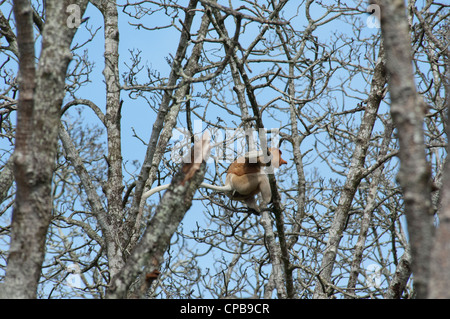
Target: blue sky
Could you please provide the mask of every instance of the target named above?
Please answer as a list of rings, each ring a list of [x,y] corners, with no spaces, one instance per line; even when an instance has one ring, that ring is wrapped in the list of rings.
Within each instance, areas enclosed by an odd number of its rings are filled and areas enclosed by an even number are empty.
[[[120,48],[120,62],[119,69],[121,76],[126,70],[125,63],[129,64],[130,50],[138,49],[142,51],[143,66],[147,63],[152,68],[160,72],[162,76],[168,77],[170,71],[170,67],[167,62],[167,57],[175,54],[180,34],[172,28],[149,32],[143,29],[139,30],[127,23],[129,17],[125,17],[119,8]],[[149,139],[153,123],[156,116],[143,99],[129,99],[127,92],[122,92],[122,97],[125,101],[122,111],[122,150],[124,163],[136,160],[141,163],[146,152],[146,148],[139,139],[133,137],[133,129],[146,143]],[[103,17],[94,6],[89,5],[84,17],[90,17],[86,24],[94,29],[101,27],[96,37],[81,50],[88,49],[88,59],[96,65],[90,77],[91,83],[81,88],[75,95],[80,98],[88,98],[97,104],[104,111],[106,99],[102,73],[104,61]],[[200,202],[194,200],[194,204],[183,222],[184,232],[189,233],[196,228],[197,221],[207,228],[214,222],[206,219],[200,211],[206,210]],[[323,41],[332,39],[333,32],[339,31],[350,30],[348,25],[342,21],[337,20],[317,29],[314,34]],[[145,25],[157,26],[171,22],[162,12],[145,18]],[[275,119],[265,118],[264,122],[267,128],[276,127],[287,124],[289,119],[281,115]],[[359,101],[348,97],[342,97],[338,93],[335,97],[336,104],[342,102],[342,108],[354,108]],[[363,92],[371,84],[361,77],[356,76],[349,84]],[[298,12],[298,16],[290,21],[295,30],[303,30],[305,24],[303,12]],[[91,110],[86,107],[82,107],[84,120],[91,124],[100,124]],[[324,177],[339,177],[332,173],[328,166],[318,161],[314,166],[320,170]],[[218,115],[227,121],[228,115],[222,110],[216,109],[208,115],[210,121],[215,121]],[[241,38],[244,47],[253,39],[255,30],[249,28]],[[74,43],[83,42],[87,34],[83,26],[77,34]],[[201,260],[207,265],[219,257],[215,252],[206,256]],[[339,80],[346,76],[346,72],[337,71],[336,75],[330,84],[335,86]],[[377,29],[366,27],[360,31],[368,37],[378,33]],[[270,93],[258,92],[258,99],[261,103],[271,99]],[[311,139],[302,145],[302,152],[312,148],[315,141]],[[287,17],[297,15],[296,11],[288,7],[284,11]],[[370,65],[370,57],[366,56],[355,62]],[[361,21],[365,22],[369,15],[361,14]],[[192,29],[197,31],[199,19],[197,19]],[[129,180],[130,176],[124,171],[124,181]],[[314,12],[313,17],[322,15],[320,10]],[[234,30],[234,25],[229,21],[230,33]],[[288,152],[284,152],[284,158],[288,160],[290,156]],[[158,201],[158,196],[154,195],[150,200]],[[210,173],[214,174],[213,164],[210,168]],[[232,254],[223,254],[231,260]],[[204,249],[199,243],[197,249]],[[77,116],[75,112],[69,112],[73,116]],[[141,77],[145,79],[145,70]],[[181,5],[188,1],[180,1]],[[360,121],[356,117],[355,124]],[[0,139],[0,148],[3,143]],[[185,124],[180,122],[180,127]]]

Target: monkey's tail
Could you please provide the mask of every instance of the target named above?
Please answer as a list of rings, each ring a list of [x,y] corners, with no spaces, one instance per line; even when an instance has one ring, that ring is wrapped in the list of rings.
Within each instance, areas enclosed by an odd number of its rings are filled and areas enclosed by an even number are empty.
[[[168,184],[164,185],[158,186],[154,188],[149,190],[149,191],[143,193],[142,198],[142,200],[146,200],[149,197],[155,193],[159,192],[168,188],[170,184]]]
[[[202,187],[206,188],[220,192],[231,192],[232,190],[232,189],[231,185],[219,186],[217,186],[205,183],[203,183],[199,186]]]

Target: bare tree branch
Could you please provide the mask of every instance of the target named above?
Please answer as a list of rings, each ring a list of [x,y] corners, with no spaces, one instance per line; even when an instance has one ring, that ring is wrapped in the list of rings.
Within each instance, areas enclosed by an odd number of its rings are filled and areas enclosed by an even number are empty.
[[[370,139],[375,122],[382,97],[382,91],[386,83],[384,55],[383,47],[380,47],[377,65],[375,66],[370,95],[368,101],[355,142],[355,149],[352,156],[352,161],[348,172],[346,181],[335,212],[333,222],[330,228],[328,241],[321,265],[321,273],[320,277],[322,282],[317,282],[314,294],[314,298],[326,298],[328,293],[327,290],[327,284],[330,280],[342,235],[345,228],[351,204],[358,186],[361,181],[361,175],[363,170]]]
[[[116,276],[112,278],[107,298],[125,298],[128,291],[128,288],[138,275],[144,272],[151,275],[158,268],[162,261],[162,258],[170,243],[172,236],[192,203],[192,199],[195,192],[203,180],[206,162],[209,156],[210,148],[209,139],[209,135],[204,135],[200,141],[194,145],[191,159],[188,163],[184,164],[174,177],[169,188],[164,195],[156,210],[155,216],[152,219],[140,242],[131,253],[126,264]],[[149,284],[144,282],[140,290],[142,295],[146,292]]]

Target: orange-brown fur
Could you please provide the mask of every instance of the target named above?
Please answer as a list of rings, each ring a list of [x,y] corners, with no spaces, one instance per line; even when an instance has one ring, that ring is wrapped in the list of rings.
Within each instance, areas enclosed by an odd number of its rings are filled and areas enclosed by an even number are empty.
[[[263,157],[261,156],[257,158],[256,163],[251,163],[256,159],[243,158],[241,157],[232,163],[227,170],[226,185],[231,186],[232,191],[230,196],[233,200],[244,201],[248,207],[257,213],[259,213],[259,209],[256,203],[254,196],[260,192],[262,196],[263,205],[267,205],[271,200],[272,195],[268,178],[264,170],[265,165],[263,162]],[[271,164],[276,168],[284,164],[288,164],[285,160],[281,158],[281,152],[279,149],[271,148],[269,150],[272,156]]]
[[[245,156],[239,158],[230,165],[227,171],[225,186],[217,186],[203,183],[199,186],[226,193],[231,199],[245,202],[248,208],[256,214],[259,214],[259,208],[256,203],[254,196],[261,192],[262,202],[262,207],[270,203],[272,197],[271,190],[268,178],[264,168],[271,165],[276,168],[288,163],[281,157],[281,151],[275,147],[269,149],[271,159],[269,163],[264,162],[264,156],[255,152],[251,152]],[[154,188],[148,191],[143,194],[143,200],[154,194],[168,188],[170,184],[166,184]]]

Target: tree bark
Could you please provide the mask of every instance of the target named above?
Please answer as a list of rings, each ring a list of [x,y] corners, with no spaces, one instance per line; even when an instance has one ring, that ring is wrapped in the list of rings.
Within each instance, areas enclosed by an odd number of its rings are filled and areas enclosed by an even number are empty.
[[[107,294],[107,298],[125,298],[130,286],[141,273],[145,273],[146,277],[142,284],[140,291],[141,295],[145,294],[150,284],[150,280],[158,269],[172,237],[191,205],[193,196],[203,180],[206,169],[206,162],[209,156],[210,147],[208,137],[204,135],[202,139],[195,145],[192,159],[196,159],[183,165],[174,177],[169,188],[164,195],[160,203],[156,209],[156,212],[142,238],[130,255],[125,265],[117,275],[112,278]]]
[[[414,286],[417,299],[427,297],[431,246],[433,238],[433,212],[431,202],[431,182],[429,165],[426,158],[423,125],[424,119],[423,102],[416,91],[412,61],[412,54],[409,27],[403,0],[376,1],[381,5],[381,28],[386,54],[386,68],[388,73],[391,102],[391,114],[398,133],[399,141],[399,149],[400,169],[397,176],[403,192],[412,259],[412,271],[414,275]]]
[[[70,45],[76,30],[68,27],[66,9],[70,1],[47,0],[46,5],[47,18],[42,37],[42,48],[37,70],[35,66],[35,60],[33,20],[33,10],[28,0],[15,0],[14,5],[14,13],[17,25],[17,38],[19,53],[19,98],[17,120],[16,142],[13,156],[15,177],[17,188],[11,226],[11,243],[7,263],[7,267],[3,294],[4,298],[35,298],[45,252],[45,242],[47,231],[51,218],[52,207],[51,184],[56,155],[60,110],[65,91],[64,90],[66,71],[71,58]],[[78,1],[82,14],[87,6],[87,0]]]
[[[358,277],[360,273],[360,269],[363,258],[363,254],[366,244],[367,235],[372,219],[373,213],[379,204],[377,201],[377,194],[379,190],[379,186],[383,173],[383,169],[384,165],[382,165],[374,171],[372,180],[370,184],[368,198],[366,207],[364,209],[361,224],[360,231],[357,242],[355,246],[351,267],[350,275],[347,286],[347,291],[349,294],[353,294],[356,287]],[[385,126],[385,130],[383,140],[378,157],[381,158],[385,157],[388,151],[390,142],[392,138],[393,129],[393,125],[390,120],[389,123]]]
[[[407,248],[404,253],[400,259],[393,277],[384,296],[386,300],[387,299],[400,299],[406,286],[411,274],[411,253],[409,248]]]
[[[0,172],[0,204],[4,201],[8,194],[8,192],[12,185],[14,180],[13,164],[12,157],[10,157]]]
[[[432,249],[431,260],[431,272],[429,286],[429,298],[435,298],[450,299],[450,290],[447,288],[450,287],[450,244],[449,246],[450,238],[450,162],[447,155],[444,171],[443,183],[441,187],[441,206],[439,212],[439,224]],[[446,59],[445,81],[444,86],[446,94],[445,109],[447,113],[450,112],[450,58],[447,54]],[[447,140],[450,135],[448,131],[449,125],[447,125]],[[450,149],[447,145],[447,154],[449,153]]]
[[[123,220],[124,213],[122,205],[123,187],[121,137],[120,123],[121,119],[121,110],[122,104],[120,98],[121,90],[119,76],[119,37],[118,14],[116,1],[106,0],[97,0],[92,3],[99,9],[103,16],[104,22],[104,35],[105,39],[104,54],[104,68],[103,73],[106,86],[106,113],[104,117],[104,122],[107,132],[107,142],[108,154],[107,158],[108,170],[108,178],[105,188],[107,200],[108,224],[102,230],[109,239],[106,242],[106,248],[108,259],[110,275],[115,276],[124,265],[126,258],[124,255],[126,239]]]

